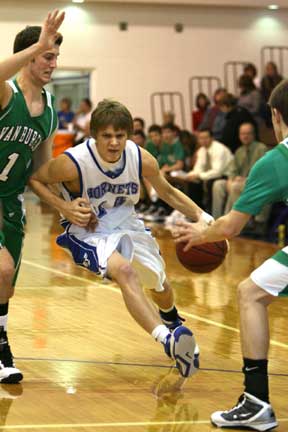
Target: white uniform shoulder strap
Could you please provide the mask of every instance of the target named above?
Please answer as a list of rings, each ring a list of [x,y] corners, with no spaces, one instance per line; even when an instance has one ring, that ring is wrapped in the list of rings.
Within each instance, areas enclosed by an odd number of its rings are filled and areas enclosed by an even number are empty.
[[[12,81],[14,80],[8,80],[7,82],[10,86],[12,89],[14,93],[18,93],[18,90],[14,82]]]
[[[48,133],[47,139],[51,136],[53,127],[54,119],[54,111],[52,101],[52,97],[50,92],[44,89],[46,95],[47,105],[51,112],[51,118],[49,134]]]

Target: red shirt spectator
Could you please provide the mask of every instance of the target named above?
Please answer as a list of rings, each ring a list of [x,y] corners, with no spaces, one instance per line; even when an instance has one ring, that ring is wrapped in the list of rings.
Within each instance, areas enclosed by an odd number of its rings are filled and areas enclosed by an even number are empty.
[[[205,114],[210,104],[210,101],[207,96],[203,93],[199,93],[196,98],[196,104],[197,110],[192,111],[192,129],[197,131],[199,127],[203,120]]]

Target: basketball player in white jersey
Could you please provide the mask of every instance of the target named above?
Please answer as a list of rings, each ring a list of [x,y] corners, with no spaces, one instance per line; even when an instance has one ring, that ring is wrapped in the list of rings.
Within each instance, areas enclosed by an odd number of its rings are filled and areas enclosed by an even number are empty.
[[[61,211],[63,200],[55,196],[52,201],[46,185],[59,183],[65,202],[81,198],[86,200],[97,219],[97,224],[75,223],[65,222],[65,232],[57,238],[57,242],[60,246],[69,249],[76,264],[83,266],[95,273],[109,278],[118,283],[128,310],[137,323],[157,341],[163,344],[167,355],[174,359],[182,376],[186,377],[192,375],[197,369],[199,352],[192,332],[183,326],[174,303],[173,293],[165,274],[164,263],[161,257],[157,243],[136,215],[134,205],[139,201],[140,181],[142,176],[149,180],[161,199],[193,220],[210,220],[210,216],[206,214],[184,194],[170,185],[160,173],[157,161],[147,152],[128,139],[133,130],[133,120],[127,108],[115,101],[105,100],[99,103],[91,118],[91,132],[92,138],[73,148],[42,166],[33,176],[30,183],[33,189],[42,199]],[[152,299],[159,307],[159,315],[142,290],[143,275],[151,275],[150,286]]]

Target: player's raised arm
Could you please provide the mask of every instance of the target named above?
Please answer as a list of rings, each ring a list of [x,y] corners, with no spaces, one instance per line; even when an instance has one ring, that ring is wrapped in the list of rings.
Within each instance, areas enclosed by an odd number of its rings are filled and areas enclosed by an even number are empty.
[[[54,46],[57,39],[62,36],[57,32],[64,19],[65,13],[55,10],[48,14],[43,24],[39,39],[39,40],[29,47],[18,52],[15,49],[15,43],[14,46],[14,54],[0,63],[0,109],[6,106],[11,96],[11,91],[10,86],[5,82],[12,77],[26,64],[36,56],[50,49]],[[17,38],[22,36],[20,32],[16,37],[15,42]]]
[[[171,185],[160,172],[158,164],[155,158],[145,150],[141,148],[142,164],[142,173],[143,177],[147,178],[158,194],[161,199],[169,204],[172,208],[176,209],[188,217],[195,221],[202,219],[207,222],[214,219],[206,213],[195,203],[187,196],[183,193]]]
[[[37,172],[33,174],[29,181],[29,184],[32,189],[40,198],[42,200],[57,210],[70,222],[83,227],[87,227],[92,218],[92,211],[88,200],[84,198],[77,198],[69,203],[51,192],[47,185],[63,182],[69,184],[77,183],[78,179],[78,172],[75,165],[67,155],[61,155],[54,159],[50,160],[39,168]]]

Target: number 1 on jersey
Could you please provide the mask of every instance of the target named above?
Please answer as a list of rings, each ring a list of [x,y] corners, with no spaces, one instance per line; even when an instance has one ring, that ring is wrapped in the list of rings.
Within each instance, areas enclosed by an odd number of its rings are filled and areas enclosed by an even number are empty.
[[[9,161],[0,174],[0,181],[6,182],[8,178],[8,175],[10,171],[14,165],[19,156],[19,154],[17,153],[13,153],[8,157]]]

